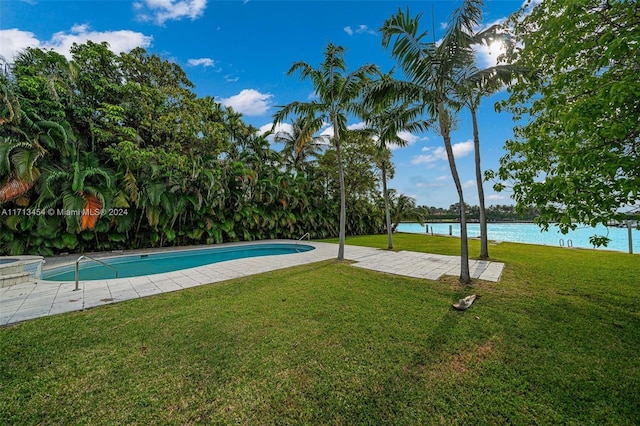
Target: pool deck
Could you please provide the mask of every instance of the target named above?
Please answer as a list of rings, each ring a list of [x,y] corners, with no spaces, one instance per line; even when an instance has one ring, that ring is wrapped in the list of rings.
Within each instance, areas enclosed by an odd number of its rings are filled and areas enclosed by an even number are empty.
[[[40,317],[81,310],[114,303],[236,278],[336,258],[338,245],[329,243],[303,242],[314,246],[315,250],[293,254],[257,257],[232,260],[178,271],[139,277],[106,280],[80,281],[76,292],[74,282],[39,281],[0,288],[0,327]],[[431,280],[436,280],[443,275],[460,276],[460,257],[404,251],[396,252],[372,248],[346,245],[344,258],[355,262],[351,266],[387,273]],[[469,260],[471,278],[496,282],[500,279],[504,264],[496,262]],[[44,269],[75,261],[78,255],[48,259]],[[224,244],[224,246],[280,242],[292,244],[292,240],[272,240],[260,242]],[[123,255],[144,253],[155,250],[123,252]]]

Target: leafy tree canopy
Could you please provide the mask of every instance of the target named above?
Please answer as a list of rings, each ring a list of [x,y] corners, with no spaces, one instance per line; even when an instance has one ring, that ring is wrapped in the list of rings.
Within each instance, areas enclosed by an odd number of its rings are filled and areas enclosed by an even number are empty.
[[[526,212],[531,205],[540,209],[538,221],[545,229],[555,221],[563,233],[581,223],[595,225],[617,219],[631,206],[637,205],[640,186],[640,78],[640,5],[636,2],[613,0],[586,0],[576,1],[550,0],[542,2],[528,11],[528,5],[511,19],[519,45],[509,54],[511,62],[534,71],[538,78],[519,81],[510,88],[510,98],[496,107],[512,112],[519,123],[514,132],[514,138],[506,143],[507,154],[501,159],[497,178],[513,182],[513,191],[519,212]],[[498,184],[496,189],[503,189],[505,184]]]

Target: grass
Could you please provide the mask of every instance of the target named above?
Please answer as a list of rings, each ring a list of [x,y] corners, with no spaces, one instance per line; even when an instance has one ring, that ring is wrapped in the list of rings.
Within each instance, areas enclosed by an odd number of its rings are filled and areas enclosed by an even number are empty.
[[[329,261],[121,303],[79,312],[38,319],[0,329],[0,424],[494,424],[635,424],[640,416],[640,301],[640,263],[637,256],[620,253],[503,243],[489,248],[493,259],[507,263],[500,283],[475,281],[471,288],[461,288],[453,277],[430,281],[377,273]],[[455,254],[460,241],[454,238],[398,234],[394,240],[397,249]],[[451,303],[473,291],[483,295],[466,313],[452,310]],[[349,244],[385,247],[386,236],[348,238]],[[470,252],[479,253],[477,241],[471,241]]]

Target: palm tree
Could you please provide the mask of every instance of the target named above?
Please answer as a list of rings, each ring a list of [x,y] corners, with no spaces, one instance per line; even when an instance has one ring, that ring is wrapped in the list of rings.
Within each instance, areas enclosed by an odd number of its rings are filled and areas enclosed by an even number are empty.
[[[40,175],[40,171],[36,164],[40,158],[44,155],[44,150],[35,149],[30,142],[17,141],[10,138],[0,137],[0,203],[15,200],[17,204],[25,207],[29,204],[27,199],[23,197],[33,186]]]
[[[381,29],[383,47],[388,48],[393,38],[392,56],[397,59],[405,74],[415,86],[410,96],[422,98],[426,105],[431,116],[437,119],[439,132],[443,139],[451,173],[457,190],[460,205],[464,205],[464,197],[462,185],[458,174],[452,147],[450,134],[454,123],[454,114],[457,107],[454,97],[455,91],[459,84],[461,70],[473,63],[473,53],[469,48],[468,34],[472,33],[473,26],[481,19],[481,0],[464,0],[463,4],[453,12],[450,24],[440,44],[426,41],[427,32],[419,32],[421,14],[413,18],[399,10],[397,14],[386,20]],[[465,213],[462,209],[460,213],[461,235],[461,265],[460,282],[466,284],[470,282],[469,261],[466,219]],[[425,94],[424,89],[430,93]]]
[[[274,142],[283,143],[282,156],[288,169],[292,169],[297,172],[304,171],[307,159],[315,156],[319,153],[324,137],[320,136],[313,136],[322,128],[302,117],[293,120],[291,132],[280,130],[274,136]]]
[[[472,121],[475,158],[475,167],[479,204],[479,213],[481,244],[480,259],[489,259],[487,229],[487,222],[481,165],[479,132],[477,118],[477,113],[482,97],[491,95],[499,90],[511,81],[514,77],[525,73],[526,69],[509,64],[501,64],[482,69],[471,66],[465,70],[461,84],[457,90],[457,96],[461,104],[469,109]],[[471,44],[487,44],[499,37],[499,26],[492,26],[486,30],[471,35],[467,49],[471,50]]]
[[[18,97],[14,92],[12,83],[4,76],[0,76],[0,101],[4,104],[0,110],[0,203],[13,200],[19,205],[26,207],[30,202],[25,195],[33,186],[41,174],[37,162],[50,150],[63,150],[67,148],[67,143],[70,132],[68,124],[43,119],[29,106],[23,108]]]
[[[415,199],[404,194],[395,192],[392,188],[389,192],[389,202],[391,206],[391,228],[394,233],[401,221],[412,221],[423,225],[428,215],[428,210],[423,207],[416,206]]]
[[[18,98],[14,92],[12,83],[8,76],[0,72],[0,127],[6,123],[11,123],[15,118],[20,116],[20,104]],[[1,55],[0,59],[2,59]]]
[[[389,164],[390,152],[389,146],[393,144],[402,147],[407,146],[407,141],[401,138],[398,133],[402,131],[424,131],[429,126],[430,122],[418,119],[423,115],[424,108],[420,106],[394,102],[396,95],[390,96],[388,92],[390,86],[393,85],[388,74],[368,87],[368,92],[365,96],[365,107],[362,112],[367,126],[377,139],[377,144],[379,163],[382,176],[383,193],[387,234],[388,238],[388,249],[393,249],[392,228],[390,215],[389,196],[387,185],[387,173]]]
[[[75,232],[94,228],[101,213],[101,208],[108,206],[111,200],[110,196],[114,179],[112,171],[100,166],[96,154],[91,152],[86,152],[78,156],[71,163],[69,157],[65,157],[63,164],[46,166],[43,173],[39,199],[37,205],[44,208],[54,207],[61,202],[63,207],[68,213],[66,217],[69,230]],[[81,212],[75,214],[70,212]]]
[[[329,43],[325,49],[324,60],[317,69],[304,62],[297,62],[289,69],[288,76],[299,70],[301,79],[311,78],[318,100],[307,102],[294,102],[284,106],[274,117],[274,127],[289,115],[293,114],[308,119],[313,127],[325,122],[331,123],[333,130],[332,143],[336,151],[340,189],[339,244],[337,259],[344,260],[345,229],[346,219],[346,198],[341,149],[341,135],[346,131],[348,114],[356,111],[356,103],[371,75],[378,74],[378,68],[374,65],[365,65],[348,74],[344,58],[345,48]]]

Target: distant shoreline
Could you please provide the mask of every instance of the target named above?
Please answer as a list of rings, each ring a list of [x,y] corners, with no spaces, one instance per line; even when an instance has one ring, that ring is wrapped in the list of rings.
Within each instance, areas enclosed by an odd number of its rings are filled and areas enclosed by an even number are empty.
[[[535,221],[529,220],[488,220],[487,223],[497,223],[503,224],[515,223],[513,224],[522,223],[526,223],[535,224]],[[458,220],[448,219],[436,220],[431,219],[424,221],[425,224],[430,223],[445,223],[458,224],[461,222]],[[468,223],[480,223],[479,219],[473,219],[465,221]],[[416,223],[418,222],[412,221],[402,221],[399,223]]]

